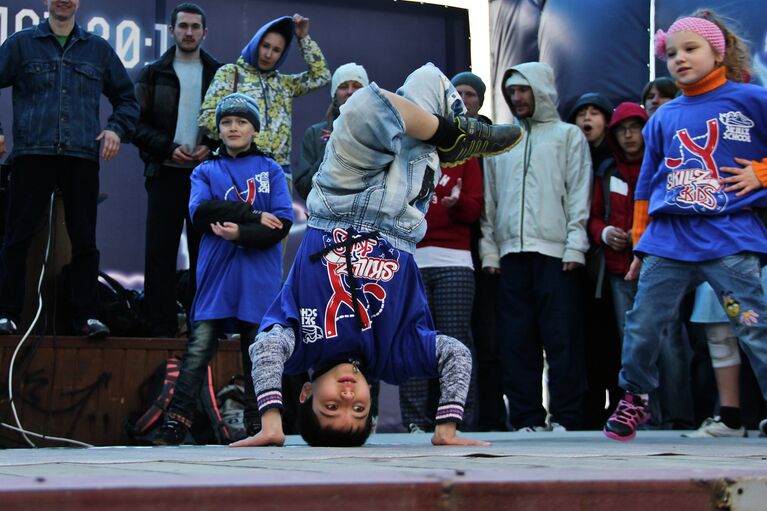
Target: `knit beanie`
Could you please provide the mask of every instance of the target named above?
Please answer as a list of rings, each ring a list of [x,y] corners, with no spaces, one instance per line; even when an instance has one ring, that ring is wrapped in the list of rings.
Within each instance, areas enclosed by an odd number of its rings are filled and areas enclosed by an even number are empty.
[[[479,99],[480,108],[483,105],[486,86],[479,76],[467,71],[456,74],[451,80],[451,82],[454,86],[463,85],[467,85],[473,88]]]
[[[724,35],[718,26],[712,22],[703,18],[691,17],[677,19],[669,28],[667,33],[662,30],[658,30],[655,35],[655,52],[657,57],[663,60],[667,60],[668,56],[666,46],[668,36],[678,32],[692,32],[697,34],[709,42],[717,54],[724,57],[726,49],[726,41]]]
[[[612,102],[603,94],[595,92],[590,92],[584,94],[579,97],[575,104],[571,109],[567,117],[567,122],[574,123],[577,114],[583,107],[591,105],[597,108],[604,114],[605,118],[606,124],[610,123],[611,118],[614,108]]]
[[[256,132],[260,132],[260,114],[258,105],[254,99],[249,96],[239,93],[234,93],[225,97],[218,103],[215,113],[215,123],[218,130],[221,119],[226,116],[236,116],[246,118],[254,127]]]
[[[345,82],[350,81],[356,81],[365,86],[369,85],[369,79],[366,71],[364,67],[352,62],[339,66],[333,74],[331,82],[331,97],[335,99],[335,94],[339,86]]]

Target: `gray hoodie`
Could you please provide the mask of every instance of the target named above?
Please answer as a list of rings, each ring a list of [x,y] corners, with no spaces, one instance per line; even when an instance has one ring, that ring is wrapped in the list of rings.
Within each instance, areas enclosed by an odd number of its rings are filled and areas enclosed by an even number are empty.
[[[500,267],[500,258],[508,253],[535,252],[570,262],[584,263],[589,244],[586,229],[590,206],[591,176],[591,161],[587,142],[579,127],[561,121],[556,108],[557,95],[553,72],[550,66],[535,61],[511,67],[504,75],[502,84],[515,72],[523,76],[531,85],[535,102],[533,116],[518,120],[525,128],[524,139],[511,151],[485,160],[485,213],[481,221],[482,235],[479,248],[483,267]],[[514,113],[509,96],[501,86],[505,99]]]

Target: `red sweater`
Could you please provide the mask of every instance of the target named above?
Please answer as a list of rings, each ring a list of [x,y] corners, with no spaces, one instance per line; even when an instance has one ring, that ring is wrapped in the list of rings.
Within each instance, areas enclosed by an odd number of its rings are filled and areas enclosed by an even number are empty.
[[[484,206],[482,174],[477,158],[472,158],[463,164],[454,167],[442,169],[442,175],[435,189],[430,207],[426,214],[427,230],[423,240],[417,244],[418,248],[429,246],[466,250],[470,250],[470,226],[479,219]],[[462,189],[457,203],[451,208],[444,207],[441,202],[442,198],[450,195],[459,177],[462,181]]]
[[[589,233],[596,245],[603,245],[602,232],[609,225],[617,227],[627,232],[631,230],[634,216],[634,194],[641,165],[641,160],[633,162],[626,161],[615,137],[616,125],[625,119],[636,117],[643,125],[648,119],[643,109],[637,104],[627,102],[618,106],[613,114],[608,130],[608,141],[613,149],[614,163],[613,167],[607,169],[607,174],[613,174],[615,187],[610,186],[610,213],[607,223],[604,218],[606,205],[605,201],[603,177],[598,175],[595,180],[590,216],[588,224]],[[605,244],[604,254],[606,271],[613,274],[625,274],[628,270],[633,257],[631,245],[618,253]]]

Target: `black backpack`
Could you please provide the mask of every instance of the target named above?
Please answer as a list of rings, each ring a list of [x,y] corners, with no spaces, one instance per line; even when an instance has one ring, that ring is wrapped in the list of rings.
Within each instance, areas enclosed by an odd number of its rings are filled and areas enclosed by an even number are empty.
[[[112,336],[125,337],[144,337],[149,335],[150,327],[143,310],[143,294],[135,290],[129,290],[125,288],[116,280],[104,272],[99,271],[99,280],[97,290],[99,306],[99,319],[110,328]]]
[[[135,413],[125,421],[125,433],[136,445],[151,445],[156,431],[163,422],[163,417],[170,403],[181,368],[181,359],[173,357],[161,364],[139,389],[144,412]],[[213,385],[211,369],[208,365],[199,397],[189,433],[194,444],[230,444],[232,437],[222,417],[217,404]]]

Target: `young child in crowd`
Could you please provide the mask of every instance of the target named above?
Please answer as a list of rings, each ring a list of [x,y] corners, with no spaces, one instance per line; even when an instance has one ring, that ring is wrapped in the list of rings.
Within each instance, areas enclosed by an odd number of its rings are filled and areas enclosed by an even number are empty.
[[[667,32],[656,33],[656,54],[668,60],[668,70],[683,90],[683,95],[656,112],[643,130],[646,150],[635,195],[633,234],[635,256],[626,279],[640,277],[634,308],[627,314],[619,385],[627,392],[603,428],[607,437],[626,441],[635,437],[637,427],[648,420],[647,394],[658,385],[656,363],[662,331],[670,324],[687,289],[701,280],[709,281],[719,298],[734,311],[728,316],[750,361],[763,393],[767,397],[767,304],[760,282],[759,255],[767,254],[767,229],[752,208],[767,205],[767,191],[761,189],[767,181],[767,130],[763,129],[767,107],[767,89],[737,82],[743,75],[744,44],[720,22],[709,21],[710,12],[678,19]]]
[[[236,93],[223,98],[217,106],[215,118],[222,144],[210,157],[193,171],[189,207],[194,226],[202,235],[197,272],[198,287],[193,305],[193,329],[182,362],[181,370],[165,421],[153,441],[157,445],[176,445],[183,442],[192,419],[205,371],[217,348],[219,338],[232,326],[240,333],[246,379],[245,386],[246,403],[245,418],[247,429],[251,435],[258,429],[258,412],[251,376],[251,364],[247,349],[257,334],[262,317],[280,288],[282,252],[280,241],[286,236],[292,224],[292,203],[283,171],[275,161],[263,155],[252,142],[261,127],[258,105],[251,97]]]
[[[299,429],[306,442],[314,446],[351,446],[364,444],[371,426],[369,381],[381,380],[398,384],[412,377],[439,378],[441,393],[432,441],[435,445],[486,445],[455,435],[461,420],[471,372],[471,353],[462,343],[435,330],[419,273],[412,252],[426,230],[424,217],[440,175],[440,165],[453,166],[477,154],[496,154],[510,149],[522,137],[520,127],[508,125],[490,126],[463,115],[464,105],[450,81],[435,66],[428,64],[413,72],[396,94],[381,90],[374,82],[358,91],[348,100],[336,122],[307,202],[310,213],[307,232],[281,293],[263,319],[261,331],[250,349],[262,427],[261,432],[232,446],[283,445],[285,437],[280,418],[282,403],[280,375],[313,369],[312,382],[305,385],[300,395]]]
[[[659,107],[675,98],[677,96],[679,89],[674,81],[667,77],[659,77],[648,82],[643,89],[641,95],[641,102],[648,116],[652,116]]]
[[[619,335],[612,313],[613,307],[610,290],[604,277],[604,257],[594,238],[589,240],[590,246],[586,256],[586,271],[580,272],[581,280],[579,291],[583,314],[583,338],[587,388],[583,396],[582,428],[587,429],[600,429],[610,412],[605,405],[605,393],[609,392],[609,403],[617,404],[622,394],[618,389],[616,376],[620,358]],[[611,147],[608,142],[607,129],[612,117],[614,106],[606,96],[598,92],[586,92],[579,97],[570,111],[567,120],[581,129],[588,143],[592,169],[592,181],[600,183],[608,165],[613,164]]]
[[[257,146],[273,157],[286,173],[286,177],[290,178],[290,156],[292,144],[292,120],[293,98],[307,94],[326,85],[332,79],[327,63],[318,45],[309,35],[310,19],[297,14],[278,18],[263,25],[243,49],[240,56],[235,63],[225,65],[218,69],[202,103],[199,119],[200,125],[215,132],[214,115],[216,106],[223,97],[234,92],[240,92],[255,99],[262,115],[262,128],[256,138]],[[286,60],[295,39],[308,69],[300,73],[288,74],[282,72],[281,67]]]

